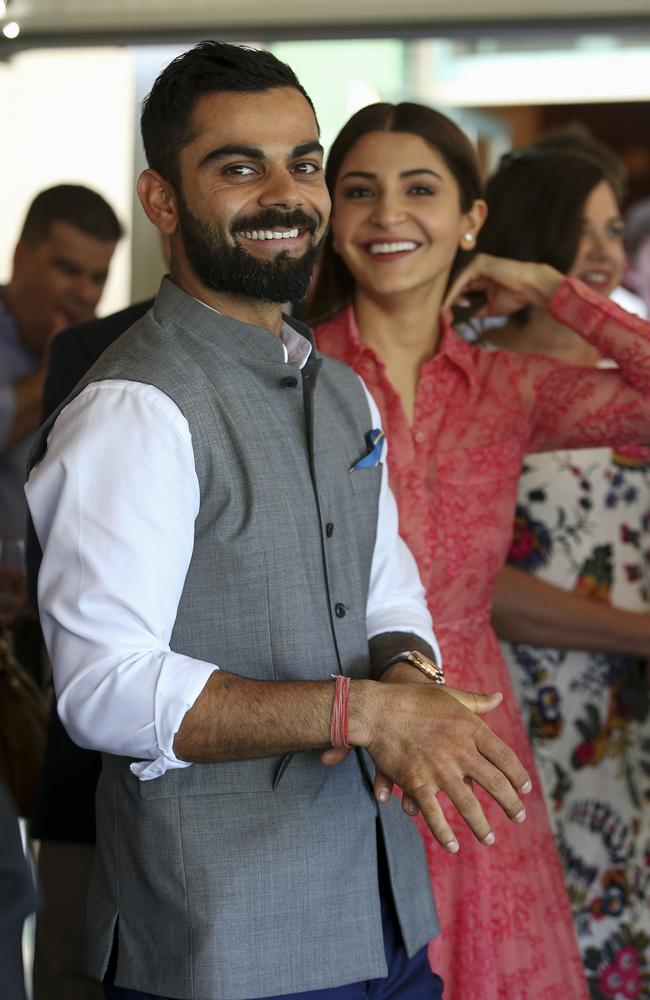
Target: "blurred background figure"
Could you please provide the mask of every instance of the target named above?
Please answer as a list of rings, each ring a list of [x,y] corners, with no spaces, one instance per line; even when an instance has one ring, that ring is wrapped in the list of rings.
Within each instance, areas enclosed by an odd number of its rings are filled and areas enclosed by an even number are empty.
[[[625,217],[624,244],[627,257],[627,265],[626,276],[628,284],[632,287],[643,303],[647,316],[650,316],[650,197],[636,203],[630,208]]]
[[[0,995],[3,1000],[25,1000],[25,993],[21,946],[22,931],[25,918],[35,909],[36,897],[32,875],[23,848],[14,805],[3,784],[0,781]]]
[[[45,737],[45,702],[36,686],[42,682],[40,629],[26,599],[24,551],[27,511],[23,488],[26,464],[34,432],[40,423],[48,352],[53,337],[66,326],[93,318],[107,278],[110,262],[123,230],[112,208],[98,193],[82,185],[61,184],[40,192],[29,207],[15,250],[10,278],[0,292],[0,656],[2,696],[1,712],[0,765],[21,815],[29,818],[43,757]],[[73,895],[77,891],[76,880],[70,879],[63,892]],[[75,786],[73,770],[66,775],[70,788]],[[65,808],[65,802],[57,802],[52,808]],[[63,991],[58,996],[74,996]]]
[[[100,299],[116,244],[122,234],[122,228],[113,210],[99,194],[83,186],[62,184],[42,191],[30,205],[14,254],[11,278],[0,291],[0,538],[23,538],[25,533],[26,505],[23,492],[26,465],[33,434],[40,420],[47,347],[53,336],[65,327],[91,318]]]
[[[650,907],[648,869],[650,842],[650,713],[644,663],[650,651],[650,449],[640,445],[527,455],[521,477],[509,565],[497,581],[492,615],[507,664],[534,749],[563,865],[584,964],[593,996],[649,996],[641,974],[650,961]],[[490,214],[477,242],[482,251],[518,260],[542,262],[561,269],[606,297],[620,284],[624,268],[621,168],[610,153],[584,136],[572,142],[546,140],[506,155],[485,189]],[[572,365],[612,368],[607,349],[616,352],[616,335],[598,349],[546,311],[531,307],[512,313],[503,327],[489,330],[483,344],[523,355],[543,355]],[[611,444],[616,445],[617,428],[611,423]]]

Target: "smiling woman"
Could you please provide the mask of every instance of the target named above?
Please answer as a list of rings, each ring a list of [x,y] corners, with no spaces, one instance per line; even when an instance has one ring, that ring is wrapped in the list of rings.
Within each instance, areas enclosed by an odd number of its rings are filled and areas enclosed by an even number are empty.
[[[400,530],[417,559],[448,675],[468,690],[501,691],[504,699],[488,722],[535,773],[534,760],[512,686],[490,623],[492,589],[509,547],[521,460],[525,452],[600,443],[615,435],[630,442],[650,434],[650,327],[596,295],[593,265],[578,271],[591,287],[549,265],[500,259],[481,254],[461,270],[477,240],[486,213],[473,149],[454,124],[432,109],[410,104],[376,104],[357,112],[336,139],[325,170],[333,202],[332,223],[311,308],[319,349],[352,365],[375,396],[390,447],[390,479],[399,506]],[[430,948],[431,965],[443,975],[447,1000],[493,1000],[529,996],[586,997],[586,986],[561,869],[538,777],[522,829],[484,801],[493,834],[481,843],[459,830],[460,853],[455,857],[442,851],[421,823],[443,931]],[[619,361],[618,372],[567,366],[553,360],[467,346],[448,322],[452,302],[476,292],[482,294],[482,314],[505,315],[529,308],[570,328],[587,350],[606,351]],[[405,796],[404,809],[413,813],[413,803]]]

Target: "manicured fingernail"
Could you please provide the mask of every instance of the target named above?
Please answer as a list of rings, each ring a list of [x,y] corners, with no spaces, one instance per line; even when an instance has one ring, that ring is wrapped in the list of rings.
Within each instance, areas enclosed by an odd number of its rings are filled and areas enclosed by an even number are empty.
[[[496,841],[495,833],[491,832],[483,839],[483,843],[488,846],[491,846]]]
[[[459,850],[459,845],[458,841],[454,839],[445,845],[445,849],[450,853],[457,853]]]
[[[514,820],[517,823],[523,823],[526,818],[526,810],[522,809],[520,812],[515,815]]]
[[[378,796],[379,800],[382,804],[388,802],[390,798],[390,794],[388,789],[385,786],[379,789]]]
[[[524,794],[529,794],[532,790],[532,783],[529,779],[520,787],[520,792]]]

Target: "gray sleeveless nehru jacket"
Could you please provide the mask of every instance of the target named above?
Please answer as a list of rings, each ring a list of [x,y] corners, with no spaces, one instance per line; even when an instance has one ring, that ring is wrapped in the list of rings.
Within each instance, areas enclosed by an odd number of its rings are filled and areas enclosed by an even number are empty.
[[[322,767],[318,751],[222,764],[197,764],[142,782],[129,771],[130,760],[105,753],[97,797],[97,857],[90,901],[91,972],[103,977],[116,933],[118,952],[116,985],[185,1000],[239,1000],[325,988],[386,975],[377,879],[377,821],[381,824],[397,911],[408,953],[413,954],[437,933],[437,924],[420,836],[396,800],[378,810],[372,794],[372,764],[365,752],[354,751],[340,767]],[[171,639],[171,649],[253,679],[316,680],[341,672],[354,678],[370,676],[365,614],[377,519],[380,467],[349,473],[350,466],[365,453],[372,418],[358,377],[342,364],[314,353],[304,369],[285,363],[282,343],[273,333],[212,312],[165,279],[153,309],[108,350],[74,391],[93,381],[122,378],[154,384],[177,404],[189,423],[201,498],[193,551]]]

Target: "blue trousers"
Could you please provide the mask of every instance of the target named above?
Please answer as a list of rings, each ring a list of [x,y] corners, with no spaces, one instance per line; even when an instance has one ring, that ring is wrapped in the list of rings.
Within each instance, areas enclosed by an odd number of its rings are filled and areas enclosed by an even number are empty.
[[[430,971],[425,947],[410,960],[406,954],[392,897],[382,843],[378,837],[379,869],[379,884],[382,908],[382,921],[388,974],[386,978],[357,982],[342,986],[279,996],[257,998],[259,1000],[443,1000],[443,981]],[[110,967],[104,985],[106,1000],[170,1000],[158,995],[113,986]]]

